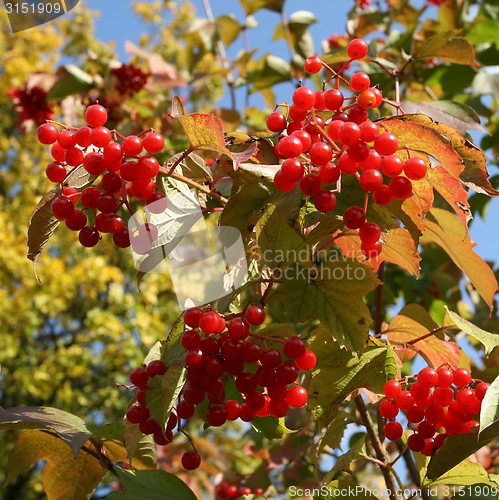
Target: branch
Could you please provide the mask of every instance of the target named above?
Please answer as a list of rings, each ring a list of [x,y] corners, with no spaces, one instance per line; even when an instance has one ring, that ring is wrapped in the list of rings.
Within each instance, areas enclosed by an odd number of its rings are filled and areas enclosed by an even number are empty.
[[[369,413],[361,396],[360,395],[354,398],[355,403],[363,424],[366,428],[372,445],[375,451],[377,459],[386,465],[380,468],[385,481],[386,486],[389,493],[390,500],[398,500],[396,494],[397,488],[393,474],[393,471],[389,465],[389,456],[384,446],[375,430],[373,422]]]

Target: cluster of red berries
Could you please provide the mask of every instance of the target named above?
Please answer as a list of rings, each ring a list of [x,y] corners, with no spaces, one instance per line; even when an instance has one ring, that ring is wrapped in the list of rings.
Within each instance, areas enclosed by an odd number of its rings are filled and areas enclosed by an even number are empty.
[[[294,336],[286,339],[266,337],[251,331],[251,325],[261,325],[265,319],[265,311],[258,305],[249,305],[242,316],[233,317],[227,321],[223,315],[196,307],[188,309],[184,315],[184,322],[187,327],[181,338],[181,343],[185,350],[186,382],[164,431],[150,415],[145,403],[145,394],[151,377],[166,373],[162,361],[153,361],[148,366],[134,369],[130,377],[132,384],[139,388],[136,395],[137,403],[129,407],[125,416],[132,423],[136,423],[143,434],[152,434],[157,444],[164,445],[170,442],[173,436],[172,432],[180,419],[188,420],[194,415],[196,407],[208,399],[208,407],[204,419],[209,426],[218,427],[229,421],[242,420],[249,423],[256,417],[272,416],[282,419],[288,412],[289,408],[301,408],[308,402],[308,394],[305,388],[297,383],[300,370],[306,371],[316,367],[316,356],[299,336]],[[224,387],[229,376],[233,379],[236,389],[241,396],[237,399],[227,399]],[[195,449],[188,452],[187,465],[182,458],[183,467],[190,470],[198,467],[200,463],[193,459]],[[265,345],[270,340],[282,345],[282,351]],[[283,355],[289,360],[284,360]]]
[[[305,60],[304,70],[313,75],[325,68],[331,72],[337,88],[315,91],[308,87],[302,86],[295,90],[292,96],[293,104],[288,107],[287,116],[276,110],[267,117],[267,128],[280,136],[275,148],[276,153],[283,161],[274,179],[275,187],[284,192],[292,191],[298,185],[303,194],[311,197],[318,212],[327,213],[334,211],[337,202],[336,195],[340,192],[342,175],[354,176],[365,193],[364,207],[350,206],[343,214],[344,225],[350,229],[358,229],[362,244],[361,252],[368,257],[376,257],[383,250],[380,239],[381,231],[377,224],[365,222],[369,196],[379,205],[388,205],[393,199],[404,200],[412,196],[412,181],[421,180],[426,176],[427,168],[425,161],[418,157],[410,157],[405,161],[395,153],[402,148],[394,134],[382,130],[384,126],[369,120],[368,110],[379,107],[384,100],[382,93],[377,86],[372,86],[369,76],[363,72],[354,72],[349,83],[350,89],[357,93],[346,98],[340,89],[341,69],[338,73],[326,66],[318,56],[311,56]],[[368,51],[368,44],[362,39],[353,39],[347,46],[350,62],[364,58]]]
[[[140,91],[145,85],[151,73],[145,73],[137,66],[133,64],[122,64],[120,67],[112,69],[110,73],[116,78],[115,88],[121,96],[130,96]]]
[[[481,408],[481,403],[490,384],[479,381],[473,381],[470,374],[466,369],[460,368],[453,370],[445,365],[437,369],[429,367],[423,368],[417,375],[417,380],[403,389],[403,382],[396,380],[390,380],[385,383],[383,391],[387,399],[382,402],[379,408],[380,414],[389,421],[384,425],[384,433],[387,439],[394,441],[400,439],[403,433],[403,426],[395,420],[400,410],[404,411],[409,425],[415,432],[408,437],[408,447],[415,452],[420,452],[424,455],[431,456],[433,452],[441,447],[447,437],[452,435],[477,431],[479,426],[479,420],[475,419]]]
[[[223,481],[217,486],[216,491],[217,499],[222,500],[235,500],[244,496],[252,494],[259,496],[263,495],[264,492],[262,488],[258,488],[252,489],[249,487],[242,484],[236,485],[230,485],[227,481]]]
[[[228,420],[232,421],[239,418],[249,423],[256,417],[265,417],[271,415],[277,418],[285,417],[290,407],[301,408],[308,402],[308,395],[306,389],[296,383],[300,370],[310,370],[316,365],[316,356],[299,336],[290,337],[285,340],[265,337],[251,331],[251,325],[261,325],[265,318],[265,311],[258,305],[251,305],[245,311],[243,316],[233,318],[226,322],[223,316],[213,311],[206,312],[197,307],[187,310],[184,316],[184,323],[191,328],[184,332],[181,342],[186,351],[184,360],[187,368],[187,382],[181,394],[181,399],[177,407],[177,414],[183,418],[190,418],[194,413],[195,407],[208,398],[209,406],[205,418],[207,423],[212,426],[221,426]],[[242,403],[234,399],[227,399],[224,388],[227,377],[233,378]],[[276,348],[265,346],[268,341],[282,343],[282,352]],[[283,360],[283,354],[288,360]]]
[[[147,253],[157,236],[157,229],[153,224],[146,223],[139,227],[135,238],[130,233],[124,218],[117,213],[124,205],[129,212],[134,213],[128,199],[133,197],[139,200],[145,200],[145,209],[152,213],[161,213],[166,209],[167,201],[165,195],[157,191],[154,179],[160,168],[159,161],[152,155],[160,152],[164,145],[164,139],[160,134],[150,131],[145,132],[143,137],[135,135],[124,137],[104,126],[108,117],[106,109],[97,103],[86,108],[85,118],[88,125],[77,129],[68,127],[60,131],[53,123],[42,124],[38,129],[38,139],[42,144],[51,145],[51,153],[54,160],[46,168],[46,175],[49,180],[62,186],[61,194],[53,199],[51,207],[54,217],[64,222],[68,228],[79,233],[79,242],[86,247],[93,247],[99,242],[101,233],[111,233],[114,244],[121,248],[125,248],[135,241],[134,249],[141,253]],[[87,187],[80,192],[74,188],[63,184],[72,171],[82,166],[90,175],[100,179],[99,185]],[[122,139],[121,143],[117,140],[118,136]],[[148,154],[141,154],[144,149]]]
[[[47,91],[37,85],[29,88],[25,86],[11,88],[8,92],[8,96],[12,99],[14,106],[18,114],[17,122],[21,123],[28,120],[32,120],[37,126],[43,123],[54,118],[54,113],[52,109],[53,104],[47,101]]]

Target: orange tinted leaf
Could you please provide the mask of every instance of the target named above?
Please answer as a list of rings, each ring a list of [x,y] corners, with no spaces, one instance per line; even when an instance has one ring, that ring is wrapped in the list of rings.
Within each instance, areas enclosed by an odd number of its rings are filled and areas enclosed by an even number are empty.
[[[459,353],[460,349],[457,343],[442,340],[433,335],[411,344],[411,342],[430,333],[430,330],[417,321],[402,314],[399,314],[392,319],[385,333],[390,341],[398,341],[392,345],[395,352],[403,362],[410,360],[416,353],[422,356],[432,366],[437,367],[445,363],[449,364],[454,368],[459,366],[460,358]],[[409,345],[400,345],[401,342]]]
[[[427,59],[436,58],[442,61],[471,66],[479,66],[475,59],[475,52],[472,44],[466,38],[457,36],[460,30],[450,30],[441,32],[429,37],[420,44],[412,54],[415,59]]]
[[[443,135],[452,144],[452,149],[459,155],[464,165],[464,171],[461,167],[458,173],[460,180],[468,187],[477,192],[491,196],[498,196],[499,192],[494,189],[488,180],[489,175],[486,166],[486,160],[482,151],[460,135],[457,130],[447,125],[436,122],[426,115],[417,114],[419,115],[406,115],[384,120],[385,125],[387,121],[395,120],[410,123],[416,123],[433,129]],[[448,164],[443,163],[441,159],[437,158],[452,175],[456,176],[455,170],[450,170]]]
[[[66,500],[70,498],[74,500],[85,500],[89,498],[107,472],[99,463],[99,459],[84,448],[80,450],[76,459],[68,446],[54,434],[35,430],[25,430],[20,435],[8,458],[8,472],[6,483],[11,481],[33,464],[43,459],[45,463],[41,474],[44,490],[49,500]],[[87,447],[93,449],[92,445],[88,440]]]
[[[463,189],[461,181],[452,176],[441,166],[437,166],[428,170],[426,178],[433,187],[451,206],[466,224],[467,224],[472,217],[468,201],[468,193]]]
[[[415,276],[419,276],[420,268],[419,263],[421,259],[417,250],[414,240],[405,228],[396,228],[388,231],[384,236],[384,242],[381,254],[377,257],[365,260],[364,256],[361,252],[361,242],[356,232],[349,231],[337,239],[336,243],[345,255],[351,258],[357,258],[376,272],[380,265],[384,261],[395,264],[411,273]]]
[[[421,239],[422,244],[433,242],[437,244],[450,256],[453,261],[468,277],[475,288],[490,308],[492,307],[493,297],[498,288],[497,280],[492,270],[486,262],[478,255],[473,250],[475,243],[471,241],[467,227],[453,214],[443,209],[433,208],[428,214],[424,222],[425,230]]]
[[[189,143],[193,149],[199,149],[213,151],[231,156],[230,151],[226,148],[222,121],[212,114],[192,113],[192,114],[181,116],[179,118]]]

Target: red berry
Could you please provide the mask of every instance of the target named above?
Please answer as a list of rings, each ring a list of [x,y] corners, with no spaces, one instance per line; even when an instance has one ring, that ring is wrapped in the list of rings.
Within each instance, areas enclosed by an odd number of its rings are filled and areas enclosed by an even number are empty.
[[[294,91],[292,97],[293,103],[300,108],[305,110],[309,110],[313,108],[315,104],[316,97],[315,96],[315,92],[311,89],[307,87],[300,87]]]
[[[303,355],[296,359],[295,362],[296,366],[301,370],[307,371],[312,369],[316,366],[317,360],[316,356],[314,352],[308,349],[306,349]]]
[[[419,373],[417,377],[418,382],[425,386],[431,387],[431,388],[436,386],[438,381],[438,374],[436,370],[430,367],[424,367]]]
[[[322,183],[318,175],[314,174],[307,174],[300,182],[300,188],[303,193],[308,196],[314,196],[318,194],[321,188]]]
[[[145,367],[138,367],[134,369],[133,369],[131,373],[130,374],[130,380],[132,384],[138,387],[142,387],[147,385],[149,380],[149,376]]]
[[[471,374],[466,369],[462,368],[459,368],[454,371],[454,384],[458,387],[463,388],[461,387],[465,387],[470,384],[471,380]]]
[[[324,142],[318,142],[313,144],[312,144],[308,152],[311,162],[319,166],[323,166],[327,164],[331,161],[332,157],[332,149],[330,145]]]
[[[249,324],[254,325],[258,325],[262,324],[265,319],[266,314],[262,307],[258,305],[252,305],[246,310],[245,317]]]
[[[234,340],[245,340],[248,336],[250,332],[250,326],[248,322],[244,319],[240,318],[235,318],[229,322],[228,327],[228,331],[231,336]]]
[[[378,224],[371,222],[365,222],[359,229],[359,236],[362,242],[372,245],[378,241],[381,235],[381,230]]]
[[[301,408],[307,403],[308,399],[308,395],[307,390],[303,387],[298,385],[290,388],[287,393],[285,401],[290,407],[295,408]]]
[[[408,198],[412,195],[412,185],[410,180],[405,177],[398,176],[391,179],[389,186],[390,192],[393,197],[400,200],[404,200]]]
[[[454,380],[454,376],[453,371],[448,368],[444,367],[440,367],[437,371],[438,379],[437,383],[438,387],[449,387],[453,384]]]
[[[85,127],[81,127],[76,131],[75,136],[75,140],[78,145],[84,148],[88,148],[92,143],[91,134],[92,130],[90,127],[84,126]]]
[[[290,359],[294,360],[300,358],[304,354],[306,349],[306,345],[304,341],[299,337],[296,336],[288,338],[284,343],[283,346],[283,353]]]
[[[146,421],[149,417],[149,410],[145,406],[139,405],[133,405],[128,408],[125,415],[128,421],[133,424],[139,424]]]
[[[320,212],[324,213],[328,213],[335,209],[336,203],[336,197],[333,191],[327,190],[320,190],[314,198],[314,205],[316,209]]]
[[[367,55],[368,51],[368,45],[363,39],[359,38],[355,38],[349,42],[347,48],[347,52],[349,57],[354,60],[358,60],[363,58]]]
[[[206,415],[206,422],[210,425],[214,427],[218,427],[224,425],[227,420],[227,414],[226,410],[224,406],[212,406],[207,410]]]
[[[360,139],[365,142],[373,142],[376,137],[379,133],[379,126],[375,123],[371,121],[365,121],[359,125],[361,133]],[[370,150],[374,152],[376,150]]]
[[[87,216],[84,211],[78,210],[74,210],[72,214],[65,219],[65,223],[68,228],[73,231],[79,231],[85,227],[87,223]]]
[[[389,155],[384,157],[381,161],[381,169],[385,175],[391,177],[395,177],[401,174],[404,168],[404,164],[400,157],[393,155]]]
[[[399,408],[403,410],[407,410],[408,409],[414,405],[414,398],[412,394],[407,390],[402,390],[399,394],[395,399],[396,399],[396,403]]]
[[[383,391],[384,394],[387,398],[394,399],[400,394],[401,390],[401,385],[399,381],[397,380],[389,380],[384,384]]]
[[[399,411],[398,407],[394,404],[387,400],[384,400],[381,404],[379,410],[381,415],[385,418],[389,419],[393,419],[398,415]]]
[[[75,134],[68,130],[64,130],[60,132],[58,136],[57,141],[63,148],[69,148],[75,146],[76,142]]]
[[[117,247],[122,248],[126,248],[130,246],[130,236],[128,228],[125,227],[122,231],[117,233],[113,233],[113,242]]]
[[[70,148],[66,150],[64,158],[66,163],[71,166],[78,166],[82,164],[84,159],[84,155],[83,151],[79,148],[75,146]]]
[[[196,328],[199,327],[200,318],[204,313],[202,309],[198,307],[192,307],[194,308],[187,309],[184,314],[184,323],[188,326],[192,328]]]
[[[401,424],[400,423],[395,421],[396,422],[387,422],[384,427],[384,433],[387,439],[391,441],[395,441],[401,438],[403,433],[403,429]]]
[[[426,175],[427,170],[427,166],[425,162],[420,158],[414,157],[407,160],[404,165],[404,172],[406,176],[410,179],[415,180],[419,180],[423,179]]]
[[[341,172],[337,165],[333,163],[329,163],[322,167],[319,171],[319,177],[322,182],[326,184],[333,184],[337,182],[340,178]]]
[[[143,144],[141,139],[138,136],[132,135],[127,137],[124,141],[122,146],[124,154],[128,156],[132,156],[135,157],[139,155],[143,148]]]
[[[368,243],[370,244],[363,242],[361,244],[361,251],[368,259],[377,257],[381,252],[382,250],[382,245],[380,241],[378,241],[374,243]]]
[[[66,167],[60,163],[55,161],[49,164],[46,168],[45,172],[47,177],[51,182],[58,183],[63,182],[67,175]]]
[[[487,391],[490,386],[490,384],[484,382],[480,382],[475,388],[475,397],[480,401],[482,401],[485,396],[486,391]]]
[[[183,419],[187,419],[191,418],[194,414],[195,410],[195,406],[188,402],[184,400],[183,400],[178,403],[177,408],[177,414],[179,418]]]
[[[163,361],[159,360],[153,360],[147,365],[146,370],[149,377],[160,376],[166,373],[166,367]]]
[[[279,154],[284,158],[295,158],[303,152],[303,144],[297,136],[292,134],[292,135],[284,137],[278,142],[277,147]]]
[[[416,405],[413,406],[407,410],[406,415],[408,422],[413,423],[418,423],[422,421],[425,417],[425,412],[423,409]]]
[[[360,93],[357,98],[357,103],[361,108],[366,109],[371,109],[375,108],[378,100],[375,92],[369,88],[367,88]]]
[[[275,111],[267,116],[266,123],[267,127],[271,132],[278,133],[282,132],[287,126],[287,121],[285,116],[279,112]]]
[[[346,227],[352,229],[359,229],[365,222],[365,214],[364,210],[360,207],[354,205],[349,207],[344,211],[343,216],[343,222]]]
[[[103,148],[109,144],[110,144],[112,138],[110,130],[106,127],[102,126],[99,126],[92,129],[91,136],[92,144],[100,148]]]
[[[296,186],[297,182],[288,179],[283,171],[280,170],[276,172],[274,179],[274,184],[276,188],[282,192],[289,192],[293,190]]]
[[[314,74],[318,73],[321,71],[322,67],[322,60],[317,56],[310,56],[305,60],[304,65],[304,69],[307,73]]]
[[[358,124],[353,122],[345,122],[341,127],[338,132],[338,136],[340,141],[344,144],[348,145],[357,143],[360,139],[361,131],[360,133],[360,128]]]
[[[383,183],[383,177],[380,171],[375,169],[368,169],[361,173],[359,179],[359,183],[362,189],[367,192],[373,192],[377,190]]]
[[[385,156],[391,155],[395,153],[398,147],[398,141],[396,136],[390,133],[386,132],[377,136],[374,141],[374,147],[379,154]]]
[[[362,92],[367,90],[370,86],[370,77],[366,73],[362,72],[357,72],[352,75],[350,82],[350,86],[353,91],[358,92]],[[373,95],[374,99],[376,97]]]
[[[407,444],[410,450],[414,452],[419,452],[423,450],[425,446],[426,442],[425,439],[422,435],[418,433],[415,433],[408,437]]]
[[[373,192],[373,199],[376,204],[383,206],[388,205],[392,200],[393,197],[390,190],[389,186],[385,185],[381,185],[377,190]]]
[[[72,200],[65,196],[60,196],[55,197],[51,204],[51,209],[54,216],[56,218],[59,220],[64,220],[68,217],[73,213],[75,209]]]
[[[200,465],[201,463],[201,459],[198,453],[194,451],[188,451],[183,454],[181,460],[182,465],[184,469],[189,470],[193,470],[197,469]]]
[[[58,138],[59,132],[56,126],[48,123],[44,123],[39,127],[37,131],[37,135],[38,141],[42,144],[47,145],[54,144]]]
[[[344,101],[344,97],[341,91],[336,89],[332,89],[325,92],[324,97],[324,102],[327,109],[335,111],[342,107]]]
[[[239,419],[240,405],[236,400],[228,400],[224,402],[225,410],[226,410],[227,420],[232,421]]]
[[[105,124],[107,120],[108,116],[106,109],[102,106],[98,104],[95,104],[88,107],[85,112],[85,119],[88,125],[94,127],[100,126]]]
[[[161,152],[164,146],[164,139],[160,134],[155,132],[151,132],[144,137],[143,144],[144,149],[148,152],[153,154]]]

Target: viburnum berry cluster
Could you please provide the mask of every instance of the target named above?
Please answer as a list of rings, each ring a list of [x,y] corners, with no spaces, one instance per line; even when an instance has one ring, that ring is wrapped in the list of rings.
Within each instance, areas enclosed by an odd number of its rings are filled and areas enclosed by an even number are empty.
[[[48,92],[39,86],[33,86],[31,87],[24,86],[20,87],[13,87],[8,91],[8,95],[12,100],[15,108],[18,113],[17,120],[18,124],[31,119],[37,126],[54,118],[53,104],[47,100]]]
[[[122,216],[118,213],[123,206],[129,214],[135,213],[129,201],[134,198],[145,202],[145,210],[151,213],[161,213],[166,209],[167,201],[164,194],[156,190],[155,178],[160,168],[159,162],[153,155],[160,152],[164,145],[164,138],[154,131],[148,130],[138,135],[123,136],[116,131],[109,130],[105,125],[108,117],[106,109],[97,103],[86,108],[85,117],[87,125],[78,128],[65,127],[61,130],[53,123],[42,124],[38,129],[38,139],[42,144],[51,145],[52,162],[46,167],[46,175],[49,180],[60,185],[61,193],[53,199],[51,206],[54,217],[64,222],[70,230],[79,232],[78,241],[85,247],[93,247],[98,243],[103,233],[111,233],[114,244],[121,248],[127,248],[132,243],[134,250],[140,253],[148,253],[152,242],[156,239],[158,231],[154,224],[146,223],[137,228],[136,246],[128,229],[126,215]],[[86,187],[80,192],[75,188],[64,184],[67,178],[81,166],[94,179],[94,185]]]
[[[271,416],[281,418],[287,415],[289,408],[301,408],[308,402],[308,394],[305,388],[297,383],[301,371],[308,371],[315,367],[317,361],[314,352],[308,349],[303,339],[297,336],[282,338],[267,337],[251,331],[251,327],[261,325],[267,316],[260,305],[248,305],[242,314],[228,318],[216,312],[196,307],[188,309],[184,315],[184,323],[188,327],[181,336],[181,344],[186,351],[184,358],[186,370],[186,381],[164,433],[150,416],[145,404],[145,392],[151,376],[161,374],[150,366],[133,369],[130,380],[138,389],[135,404],[128,409],[126,417],[132,423],[138,423],[143,434],[152,434],[157,444],[163,445],[171,441],[173,429],[178,421],[191,419],[200,404],[207,402],[206,412],[201,415],[209,426],[220,427],[228,421],[240,420],[250,422],[257,417]],[[230,377],[233,382],[237,396],[226,397],[225,385]],[[192,471],[193,462],[188,462],[187,467],[182,458],[183,467]]]
[[[400,410],[404,411],[410,429],[415,431],[408,438],[407,443],[409,448],[415,452],[420,452],[424,455],[430,456],[443,445],[446,438],[451,435],[478,431],[479,425],[478,415],[480,411],[482,401],[489,386],[487,383],[471,379],[471,375],[466,369],[462,368],[453,369],[447,366],[442,366],[437,369],[425,367],[417,374],[415,382],[410,383],[406,381],[390,380],[385,383],[383,391],[387,399],[383,400],[379,408],[380,414],[388,420],[384,427],[384,433],[387,439],[394,441],[400,439],[403,433],[402,424],[394,419],[399,415]]]
[[[368,46],[364,40],[357,38],[348,42],[347,51],[350,59],[337,73],[317,56],[308,57],[303,66],[307,73],[318,74],[323,68],[332,74],[331,80],[335,82],[335,88],[315,91],[305,86],[297,87],[292,96],[292,104],[288,106],[280,105],[281,111],[274,111],[267,118],[267,128],[279,136],[275,148],[276,155],[283,160],[274,179],[275,187],[284,192],[290,192],[298,186],[304,195],[313,198],[313,203],[318,212],[327,213],[334,211],[341,188],[343,176],[354,176],[365,193],[363,206],[350,206],[341,214],[345,228],[359,231],[362,253],[369,258],[376,257],[382,251],[381,229],[377,224],[366,220],[366,214],[370,197],[375,204],[388,205],[393,199],[404,200],[413,195],[412,182],[424,179],[428,168],[424,160],[416,156],[411,157],[395,135],[383,129],[383,125],[370,120],[368,111],[379,107],[384,100],[381,90],[372,84],[368,75],[360,71],[353,74],[349,82],[341,75],[348,65],[367,56]],[[347,82],[353,95],[345,96],[340,87],[342,82]],[[397,153],[401,149],[408,158],[404,160]]]
[[[235,500],[244,496],[252,494],[255,495],[263,495],[264,492],[262,488],[256,488],[252,489],[244,484],[235,485],[230,483],[226,481],[222,481],[216,488],[216,498],[219,500]]]

